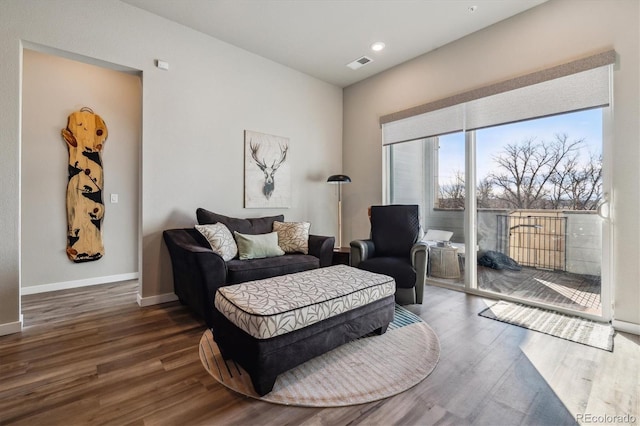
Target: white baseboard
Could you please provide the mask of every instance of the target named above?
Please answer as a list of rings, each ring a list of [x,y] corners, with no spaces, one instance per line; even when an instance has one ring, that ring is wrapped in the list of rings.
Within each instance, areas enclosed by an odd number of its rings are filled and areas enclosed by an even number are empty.
[[[27,295],[47,292],[82,287],[115,282],[131,280],[139,278],[139,274],[136,272],[134,273],[121,274],[85,279],[47,284],[31,286],[25,286],[21,288],[21,295]]]
[[[137,302],[140,307],[144,307],[158,304],[170,302],[174,301],[179,299],[175,293],[168,293],[146,297],[142,297],[138,292],[137,298]]]
[[[640,335],[640,324],[636,324],[618,320],[613,319],[612,323],[612,327],[613,326],[615,330],[629,333],[633,334]]]
[[[21,332],[22,328],[23,321],[23,317],[21,314],[20,317],[19,321],[10,323],[2,324],[0,324],[0,336]]]

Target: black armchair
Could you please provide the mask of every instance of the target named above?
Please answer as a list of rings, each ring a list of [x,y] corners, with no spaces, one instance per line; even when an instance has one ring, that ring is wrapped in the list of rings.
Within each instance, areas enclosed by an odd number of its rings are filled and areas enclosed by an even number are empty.
[[[422,303],[426,276],[427,260],[428,255],[426,243],[418,242],[420,231],[418,205],[371,206],[371,238],[367,240],[355,240],[350,243],[351,257],[351,266],[393,277],[396,283],[396,302],[400,304]]]

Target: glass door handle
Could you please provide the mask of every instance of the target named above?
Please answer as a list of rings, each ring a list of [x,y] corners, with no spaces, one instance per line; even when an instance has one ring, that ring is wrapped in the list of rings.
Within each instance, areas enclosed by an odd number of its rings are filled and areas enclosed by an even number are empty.
[[[598,204],[597,209],[597,214],[603,219],[608,220],[611,218],[610,213],[610,203],[609,199],[608,194],[604,194],[604,198],[602,202]]]

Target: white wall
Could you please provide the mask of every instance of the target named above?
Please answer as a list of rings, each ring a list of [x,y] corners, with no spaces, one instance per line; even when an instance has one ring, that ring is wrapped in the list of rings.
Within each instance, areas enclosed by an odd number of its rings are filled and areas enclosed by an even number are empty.
[[[195,209],[201,206],[227,215],[250,216],[284,213],[287,220],[309,220],[315,234],[335,235],[337,227],[335,211],[336,195],[326,183],[326,177],[342,171],[342,90],[338,88],[184,27],[115,0],[71,1],[4,0],[0,6],[0,147],[0,196],[3,201],[0,228],[0,334],[19,330],[20,252],[19,174],[22,42],[29,42],[142,71],[143,79],[142,122],[141,227],[142,255],[141,260],[142,298],[173,293],[169,258],[160,240],[163,229],[195,224]],[[243,133],[244,129],[288,137],[291,143],[289,160],[292,166],[292,205],[291,209],[249,210],[243,208]],[[169,61],[169,72],[155,68],[155,58]]]
[[[640,4],[637,0],[595,0],[587,2],[580,0],[551,0],[546,3],[345,89],[344,94],[344,172],[351,176],[353,183],[344,189],[344,228],[346,240],[367,237],[369,230],[366,211],[368,206],[382,202],[382,166],[381,133],[378,120],[380,116],[549,67],[612,48],[619,54],[614,74],[614,97],[613,142],[610,151],[613,190],[612,199],[614,228],[613,241],[613,256],[615,319],[632,324],[640,325],[640,244],[640,193],[637,189],[640,182],[639,74],[640,34],[639,26]]]
[[[138,271],[138,214],[142,107],[141,77],[26,49],[23,53],[22,112],[21,207],[21,287],[48,288],[52,285],[106,277],[135,275]],[[76,264],[68,259],[66,253],[67,228],[66,205],[66,188],[68,180],[68,149],[59,132],[67,125],[67,115],[87,105],[105,120],[109,133],[103,152],[105,214],[102,225],[105,254],[101,260]],[[108,196],[112,193],[119,194],[118,204],[111,204]]]

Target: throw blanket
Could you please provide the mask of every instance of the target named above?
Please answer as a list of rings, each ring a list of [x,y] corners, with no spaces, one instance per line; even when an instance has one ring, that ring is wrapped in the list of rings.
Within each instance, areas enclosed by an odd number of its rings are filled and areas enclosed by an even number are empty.
[[[504,254],[500,252],[494,251],[488,251],[478,259],[478,264],[482,266],[488,267],[499,270],[506,269],[520,271],[522,268],[515,260]]]

